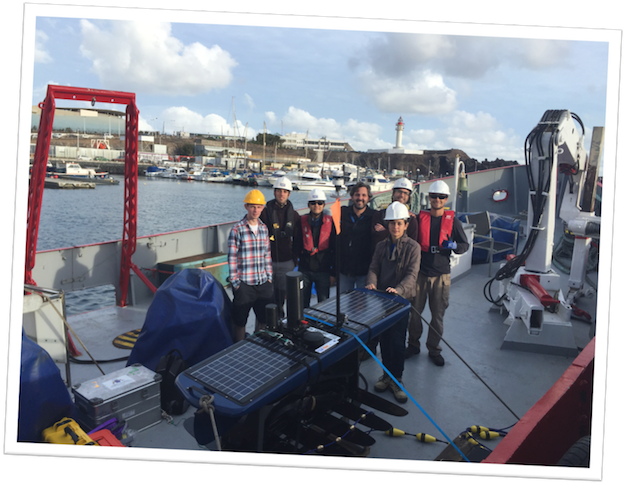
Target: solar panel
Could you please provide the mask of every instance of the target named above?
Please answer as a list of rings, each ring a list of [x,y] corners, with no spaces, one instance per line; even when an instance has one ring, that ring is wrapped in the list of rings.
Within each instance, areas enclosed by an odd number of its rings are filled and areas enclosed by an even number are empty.
[[[184,375],[197,382],[208,390],[242,406],[249,404],[302,368],[319,358],[324,359],[323,351],[310,352],[298,345],[285,346],[283,340],[267,339],[258,335],[253,335],[186,370]],[[343,327],[363,336],[376,323],[395,312],[404,308],[406,303],[404,299],[398,300],[369,292],[349,291],[341,295],[341,312],[347,315],[348,320]],[[332,298],[304,310],[304,318],[325,330],[344,336],[346,334],[314,321],[324,321],[333,325],[336,324],[336,299]],[[336,339],[328,348],[341,343]]]
[[[362,330],[364,326],[368,327],[392,313],[404,307],[404,303],[373,293],[367,293],[359,291],[348,291],[340,295],[340,311],[347,316],[347,322],[344,327],[356,331]],[[327,322],[331,324],[336,324],[336,298],[332,297],[310,308],[304,309],[304,315]]]
[[[297,347],[287,347],[279,341],[269,341],[254,335],[249,337],[238,345],[216,355],[204,361],[185,371],[187,375],[208,389],[218,393],[242,405],[250,403],[253,399],[300,367],[306,362],[308,357],[306,353]]]

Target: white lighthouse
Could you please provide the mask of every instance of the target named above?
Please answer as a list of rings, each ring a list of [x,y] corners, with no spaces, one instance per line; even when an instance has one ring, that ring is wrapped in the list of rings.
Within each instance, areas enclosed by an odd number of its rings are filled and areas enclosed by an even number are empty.
[[[396,138],[396,145],[393,149],[401,149],[402,147],[402,138],[404,126],[404,124],[401,115],[396,125],[396,132],[397,130]]]
[[[404,123],[402,117],[399,117],[399,119],[395,126],[396,126],[396,145],[392,148],[374,149],[370,149],[366,152],[375,153],[398,154],[423,154],[423,150],[405,149],[402,145],[402,139],[404,127]]]

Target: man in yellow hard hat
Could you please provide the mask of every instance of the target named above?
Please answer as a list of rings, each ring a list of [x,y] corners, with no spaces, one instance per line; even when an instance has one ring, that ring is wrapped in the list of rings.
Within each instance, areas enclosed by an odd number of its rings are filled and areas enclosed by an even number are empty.
[[[233,297],[232,314],[234,341],[240,341],[245,338],[245,328],[250,310],[253,309],[257,319],[258,329],[263,329],[265,325],[265,306],[273,302],[273,276],[271,260],[271,253],[268,228],[260,219],[260,215],[266,205],[264,195],[257,189],[249,191],[244,200],[244,206],[247,212],[246,216],[232,227],[228,240],[228,264],[230,273],[229,279],[233,289]]]

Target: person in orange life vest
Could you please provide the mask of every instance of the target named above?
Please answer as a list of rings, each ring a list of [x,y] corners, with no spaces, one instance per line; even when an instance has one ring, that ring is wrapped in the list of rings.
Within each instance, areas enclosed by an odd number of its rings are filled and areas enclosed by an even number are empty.
[[[419,340],[424,329],[420,316],[428,299],[431,313],[431,319],[426,344],[430,358],[436,366],[444,366],[444,359],[441,355],[440,341],[443,333],[443,319],[445,311],[449,304],[450,284],[450,261],[451,251],[461,255],[469,249],[469,243],[461,223],[452,210],[445,210],[445,203],[450,193],[448,185],[440,179],[431,185],[429,192],[430,211],[421,210],[418,217],[418,241],[422,250],[421,264],[416,286],[416,295],[411,304],[418,314],[412,312],[409,326],[408,346],[406,350],[406,359],[420,352]]]
[[[335,253],[334,249],[336,235],[331,215],[324,213],[326,194],[320,189],[314,189],[309,193],[308,200],[309,214],[302,216],[296,226],[293,245],[295,254],[298,258],[298,270],[303,274],[303,307],[306,308],[310,306],[312,287],[314,283],[317,296],[317,302],[321,302],[328,298],[330,293],[330,286],[334,284],[335,274],[334,269]]]
[[[416,214],[410,211],[410,199],[413,189],[413,185],[411,181],[406,178],[401,178],[396,180],[393,186],[392,197],[392,202],[398,201],[407,206],[409,213],[408,226],[406,232],[409,237],[416,241],[417,239],[417,221]],[[374,213],[372,220],[372,226],[373,248],[381,241],[388,237],[389,233],[387,228],[388,222],[384,220],[386,209],[382,209]]]

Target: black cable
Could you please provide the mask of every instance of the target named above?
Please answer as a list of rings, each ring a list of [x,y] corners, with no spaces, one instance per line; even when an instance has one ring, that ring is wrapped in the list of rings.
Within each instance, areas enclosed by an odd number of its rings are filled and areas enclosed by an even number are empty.
[[[494,305],[502,306],[501,302],[507,295],[503,294],[496,299],[492,296],[492,284],[497,281],[513,278],[520,267],[522,267],[533,249],[539,234],[539,227],[542,220],[544,210],[548,197],[554,158],[554,150],[559,132],[554,126],[558,124],[563,111],[547,111],[543,116],[540,123],[530,132],[525,141],[525,159],[527,168],[526,172],[530,194],[530,200],[532,207],[532,213],[531,228],[525,245],[522,251],[498,270],[494,277],[485,284],[483,291],[485,298]],[[551,127],[551,133],[546,150],[543,144],[543,137]],[[538,161],[538,181],[535,180],[533,171],[536,161]],[[539,160],[533,160],[532,152],[535,147]],[[546,151],[549,155],[544,157]]]
[[[411,309],[422,321],[426,323],[430,330],[434,331],[447,346],[460,360],[478,379],[504,406],[504,407],[510,411],[515,418],[520,419],[514,412],[495,392],[477,373],[451,346],[442,336],[438,331],[432,327],[428,321],[411,305]]]
[[[74,357],[70,355],[69,358],[71,362],[78,364],[86,364],[107,363],[111,363],[120,362],[128,360],[129,356],[121,357],[113,359],[105,360],[95,360],[97,361],[89,360],[81,360]]]

